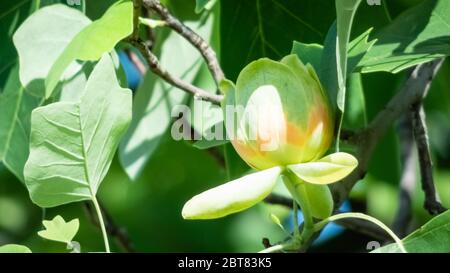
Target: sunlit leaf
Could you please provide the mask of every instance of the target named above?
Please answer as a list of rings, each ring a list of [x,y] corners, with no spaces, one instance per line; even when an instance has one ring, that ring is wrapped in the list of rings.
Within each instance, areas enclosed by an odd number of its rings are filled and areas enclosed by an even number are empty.
[[[56,215],[51,221],[45,220],[43,222],[45,229],[38,232],[38,235],[43,238],[54,241],[62,242],[68,244],[70,244],[73,239],[77,233],[79,228],[79,219],[74,219],[68,222],[66,222],[60,215]]]
[[[67,46],[50,69],[45,84],[46,88],[45,93],[46,98],[50,97],[59,80],[70,63],[75,60],[79,60],[92,61],[100,59],[103,53],[112,51],[115,46],[118,42],[132,33],[133,29],[133,3],[129,0],[121,0],[110,7],[102,17],[81,30],[72,40]]]
[[[86,16],[79,11],[61,4],[57,4],[40,9],[27,18],[15,33],[13,37],[14,44],[18,52],[19,57],[20,69],[19,73],[21,82],[28,92],[38,96],[43,96],[45,89],[45,79],[53,64],[78,32],[91,22]]]
[[[450,211],[446,211],[432,219],[424,225],[403,239],[402,241],[407,251],[413,253],[429,253],[433,252],[446,253],[450,252],[450,239],[449,235],[450,225]],[[393,253],[400,252],[398,245],[394,243],[375,250],[372,252],[379,253]]]
[[[96,194],[98,188],[108,170],[120,139],[126,130],[131,119],[131,91],[119,87],[110,56],[106,54],[95,67],[88,80],[84,94],[78,102],[57,102],[34,110],[32,114],[32,123],[30,149],[30,154],[24,170],[26,184],[30,192],[31,199],[41,207],[51,207],[71,202],[92,199]]]
[[[400,15],[390,24],[373,35],[373,39],[379,39],[373,47],[358,65],[358,69],[365,73],[380,71],[385,71],[393,73],[397,73],[407,68],[439,58],[450,55],[450,1],[427,0],[409,9]]]
[[[0,246],[0,253],[31,253],[31,250],[27,247],[22,245],[12,244],[8,244],[6,245]]]

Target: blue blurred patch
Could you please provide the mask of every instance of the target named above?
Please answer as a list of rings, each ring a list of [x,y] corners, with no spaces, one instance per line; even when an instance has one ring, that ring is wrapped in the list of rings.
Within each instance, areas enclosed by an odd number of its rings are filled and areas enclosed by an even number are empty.
[[[341,226],[334,223],[329,223],[323,230],[318,238],[314,241],[313,245],[318,245],[323,243],[341,234],[342,234],[345,229]],[[285,226],[292,232],[294,228],[293,217],[293,212],[291,212],[287,218],[285,220]],[[351,211],[351,207],[349,202],[348,200],[344,202],[340,208],[341,213],[342,212],[349,212]],[[298,217],[298,222],[301,223],[303,222],[303,214],[299,210]]]
[[[125,74],[127,78],[128,86],[130,89],[135,90],[139,85],[141,78],[142,78],[140,73],[136,66],[132,63],[127,54],[122,50],[118,51],[119,60],[124,70]]]

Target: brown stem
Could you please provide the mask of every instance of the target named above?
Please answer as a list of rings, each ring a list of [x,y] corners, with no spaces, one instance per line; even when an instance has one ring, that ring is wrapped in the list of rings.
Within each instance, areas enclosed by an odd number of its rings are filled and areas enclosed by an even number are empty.
[[[166,7],[161,4],[159,0],[143,0],[143,3],[146,8],[153,10],[166,22],[168,27],[169,27],[178,33],[194,46],[201,54],[206,62],[211,73],[217,85],[224,79],[224,74],[222,70],[218,60],[216,54],[206,41],[191,29],[175,17],[170,12]]]
[[[422,104],[420,103],[413,106],[412,110],[414,138],[416,143],[418,153],[422,188],[425,194],[425,198],[424,207],[430,214],[435,215],[440,213],[446,210],[439,201],[434,182],[432,164],[428,139],[427,129],[425,121],[425,113]]]

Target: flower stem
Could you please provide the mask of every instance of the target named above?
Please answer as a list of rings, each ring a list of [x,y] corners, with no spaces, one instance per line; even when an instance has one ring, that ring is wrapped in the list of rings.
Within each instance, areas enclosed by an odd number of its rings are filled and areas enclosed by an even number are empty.
[[[306,241],[313,235],[314,231],[314,224],[310,206],[309,198],[307,194],[304,182],[300,180],[297,176],[289,171],[283,174],[285,178],[284,183],[294,199],[299,205],[303,214],[304,222],[303,229],[301,235],[302,242]]]
[[[111,253],[110,252],[109,242],[108,239],[104,222],[100,207],[97,200],[95,196],[93,196],[92,201],[93,203],[98,217],[99,223],[102,233],[105,246],[105,249],[107,253]]]

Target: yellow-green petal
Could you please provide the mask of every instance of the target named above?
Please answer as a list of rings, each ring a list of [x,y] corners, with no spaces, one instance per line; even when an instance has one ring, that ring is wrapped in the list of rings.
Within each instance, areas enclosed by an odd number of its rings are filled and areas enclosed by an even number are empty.
[[[324,157],[316,161],[312,162],[289,165],[288,164],[288,168],[294,173],[301,179],[306,182],[316,184],[330,184],[339,181],[347,176],[357,167],[358,163],[357,159],[353,156],[347,153],[339,152]]]
[[[281,171],[281,167],[275,167],[248,175],[211,189],[197,195],[188,201],[184,206],[182,212],[183,219],[212,219],[221,217],[244,210],[263,200],[266,196],[270,194],[276,183]]]

